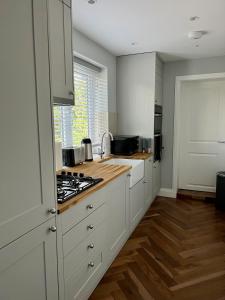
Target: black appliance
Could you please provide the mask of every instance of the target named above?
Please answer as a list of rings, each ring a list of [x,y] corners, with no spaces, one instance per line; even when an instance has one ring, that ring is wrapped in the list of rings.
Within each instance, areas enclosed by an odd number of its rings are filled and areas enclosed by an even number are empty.
[[[162,134],[154,134],[154,161],[161,161],[162,144]]]
[[[217,173],[216,188],[216,195],[215,204],[216,208],[224,211],[225,209],[225,172],[219,172]]]
[[[74,197],[79,194],[102,181],[103,181],[103,178],[95,178],[87,176],[86,177],[83,173],[69,172],[62,171],[60,175],[57,175],[57,202],[59,203],[63,203],[73,197]]]
[[[155,105],[154,121],[154,133],[156,134],[160,134],[162,131],[162,106],[158,105]]]
[[[139,143],[139,136],[117,135],[119,136],[114,136],[114,138],[111,142],[111,153],[115,155],[131,155],[137,152],[138,151]]]
[[[155,105],[154,122],[154,161],[161,161],[161,156],[163,147],[162,146],[162,106],[158,105]]]

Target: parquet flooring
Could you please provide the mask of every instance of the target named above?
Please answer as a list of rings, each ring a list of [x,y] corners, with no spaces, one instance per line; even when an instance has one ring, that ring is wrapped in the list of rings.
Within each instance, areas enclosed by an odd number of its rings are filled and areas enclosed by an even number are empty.
[[[207,203],[190,199],[174,199],[159,197],[155,201],[123,248],[91,296],[89,300],[153,300],[168,300],[172,299],[177,300],[220,300],[225,299],[225,213],[217,211],[214,207],[213,203]]]

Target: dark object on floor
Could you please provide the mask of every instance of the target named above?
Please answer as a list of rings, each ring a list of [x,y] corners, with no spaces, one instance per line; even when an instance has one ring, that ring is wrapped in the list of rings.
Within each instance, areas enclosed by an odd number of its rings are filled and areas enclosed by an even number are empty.
[[[217,209],[224,210],[225,210],[225,172],[218,172],[217,174],[216,191],[216,199],[215,204]]]

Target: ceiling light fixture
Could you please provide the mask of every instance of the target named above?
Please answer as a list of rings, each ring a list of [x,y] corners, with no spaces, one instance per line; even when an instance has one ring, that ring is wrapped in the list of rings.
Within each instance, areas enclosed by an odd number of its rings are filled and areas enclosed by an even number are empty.
[[[98,1],[96,0],[88,0],[88,3],[90,4],[94,4]]]
[[[191,21],[196,21],[201,18],[197,16],[193,16],[188,19]]]
[[[188,33],[188,38],[192,39],[196,40],[194,39],[199,39],[208,32],[205,31],[192,31]]]

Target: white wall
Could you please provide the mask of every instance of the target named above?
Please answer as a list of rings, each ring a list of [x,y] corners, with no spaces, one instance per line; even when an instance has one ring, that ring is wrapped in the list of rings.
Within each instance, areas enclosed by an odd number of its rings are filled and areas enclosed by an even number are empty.
[[[140,54],[121,56],[117,58],[117,96],[118,118],[118,134],[138,135],[152,138],[154,129],[154,107],[155,85],[155,65],[156,53],[143,53],[145,54]]]
[[[165,149],[163,153],[163,157],[161,167],[161,187],[166,188],[172,188],[173,157],[173,138],[174,114],[175,92],[175,84],[176,76],[213,73],[225,72],[225,56],[221,56],[223,57],[218,57],[198,59],[164,63],[163,86],[163,145]]]
[[[108,72],[108,88],[109,110],[109,129],[115,134],[117,130],[117,120],[116,89],[116,57],[110,53],[105,49],[75,29],[73,29],[73,49],[75,53],[79,53],[82,57],[87,58],[91,61],[103,66],[107,68]]]

